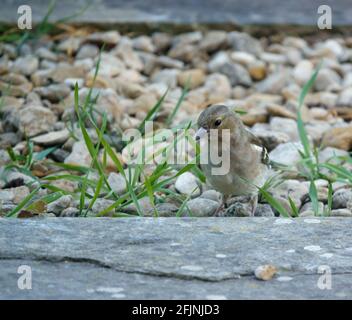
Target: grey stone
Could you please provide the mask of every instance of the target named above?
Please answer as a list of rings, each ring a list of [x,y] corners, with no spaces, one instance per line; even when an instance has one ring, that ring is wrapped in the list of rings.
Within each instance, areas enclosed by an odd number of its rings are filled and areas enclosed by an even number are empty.
[[[223,198],[221,193],[215,190],[207,190],[203,192],[200,197],[201,198],[212,200],[216,202],[221,203]]]
[[[82,45],[78,52],[76,56],[76,59],[83,59],[90,58],[94,58],[99,55],[99,50],[98,46],[91,44],[86,44]]]
[[[14,63],[12,69],[15,73],[19,73],[28,76],[35,72],[38,68],[39,64],[38,58],[34,56],[28,55],[24,57],[19,57]]]
[[[189,212],[186,208],[184,211],[184,215],[189,215],[193,217],[206,217],[213,216],[220,205],[219,202],[204,198],[199,197],[191,200],[187,202],[187,207],[189,210]]]
[[[15,204],[17,204],[21,202],[25,197],[29,195],[29,188],[26,186],[20,186],[18,187],[0,190],[0,201],[8,202],[12,202]]]
[[[301,158],[298,150],[303,151],[303,147],[301,143],[297,142],[293,143],[289,142],[288,143],[284,143],[279,145],[273,150],[269,153],[269,158],[274,161],[285,165],[295,165]]]
[[[35,53],[37,54],[35,55],[39,57],[39,58],[55,62],[58,60],[58,56],[52,51],[47,48],[43,47],[41,47],[37,49]]]
[[[333,70],[325,68],[325,69],[320,70],[315,81],[314,86],[317,91],[335,91],[340,89],[341,81],[341,79],[338,73]]]
[[[345,208],[347,207],[347,203],[352,199],[352,190],[349,188],[343,188],[336,191],[335,191],[333,195],[332,206],[334,209]]]
[[[11,160],[9,156],[7,151],[2,149],[0,149],[0,167],[4,166],[10,162]]]
[[[111,291],[124,293],[126,298],[144,299],[169,298],[187,299],[204,298],[211,294],[223,295],[229,298],[302,298],[315,299],[319,298],[348,299],[350,295],[352,263],[352,252],[351,219],[329,218],[290,219],[264,218],[251,219],[209,218],[146,218],[114,219],[100,218],[94,219],[67,218],[63,219],[34,219],[30,220],[0,219],[0,255],[2,288],[0,298],[20,298],[33,299],[38,297],[55,299],[72,298],[113,298]],[[30,290],[19,290],[17,286],[17,267],[23,264],[31,265],[36,285]],[[331,290],[320,290],[317,286],[319,265],[330,265],[333,274],[334,284]],[[253,273],[256,267],[269,263],[278,269],[277,275],[270,281],[263,283],[255,279]],[[313,252],[312,247],[321,249]],[[340,238],[336,243],[336,233]]]
[[[167,217],[175,217],[179,209],[179,207],[174,204],[170,203],[160,203],[155,205],[155,209],[156,210],[152,209],[147,212],[146,211],[146,216],[150,216]]]
[[[352,211],[348,209],[334,209],[336,210],[331,210],[330,216],[335,217],[352,217]]]
[[[5,202],[1,200],[0,201],[0,217],[4,216],[9,213],[15,208],[17,207],[17,205],[11,202]]]
[[[225,214],[226,217],[248,217],[252,216],[252,209],[253,209],[250,203],[235,202],[226,209]]]
[[[260,124],[255,124],[252,128],[251,130],[261,141],[268,151],[272,150],[282,143],[286,143],[290,141],[290,138],[288,134],[283,132],[261,128]]]
[[[73,206],[74,202],[74,200],[72,196],[70,195],[65,195],[47,205],[47,211],[55,214],[56,215],[61,215],[61,214],[63,210]]]
[[[340,92],[338,100],[338,104],[342,105],[351,106],[352,104],[352,87],[349,87]]]
[[[67,97],[69,95],[71,91],[69,87],[65,84],[54,84],[44,87],[38,87],[34,89],[34,93],[35,91],[42,99],[46,99],[54,103],[56,103]]]
[[[156,73],[152,76],[152,82],[157,83],[163,83],[167,85],[167,86],[171,88],[175,88],[177,85],[177,75],[179,74],[179,70],[175,69],[163,69]]]
[[[179,69],[183,68],[184,64],[183,62],[176,59],[171,58],[166,56],[161,56],[157,58],[157,63],[161,66],[168,68],[172,68]]]
[[[143,36],[139,36],[133,39],[133,45],[134,49],[135,49],[148,52],[153,52],[155,51],[155,47],[153,43],[151,38],[147,36],[141,35]]]
[[[50,132],[49,133],[37,136],[31,139],[34,143],[39,144],[46,146],[54,145],[58,144],[62,144],[68,140],[69,136],[69,131],[66,129],[63,130]]]
[[[260,54],[262,49],[258,40],[252,37],[246,33],[234,31],[228,34],[228,41],[232,48],[238,51],[243,51],[248,52],[254,55],[258,55]]]
[[[32,137],[41,133],[45,132],[52,131],[54,125],[56,121],[56,116],[50,109],[39,106],[34,105],[30,106],[24,108],[19,111],[18,115],[19,128],[22,133],[29,137]]]
[[[109,46],[113,46],[117,44],[121,38],[121,37],[118,31],[114,30],[110,31],[102,32],[96,32],[92,34],[87,37],[87,41],[101,45],[105,44]]]
[[[8,132],[0,134],[0,149],[6,149],[17,144],[20,140],[17,134],[13,132]]]
[[[286,70],[280,70],[279,72],[273,73],[268,76],[263,80],[256,84],[256,88],[259,92],[275,94],[280,94],[282,90],[286,85],[288,80],[288,74]]]
[[[338,159],[335,158],[340,157],[344,157],[348,156],[348,152],[347,151],[331,147],[327,147],[325,148],[319,152],[318,157],[320,163],[328,162],[330,163],[334,163],[336,164],[340,162]]]
[[[254,216],[259,217],[274,217],[275,215],[270,205],[268,204],[258,204],[256,210],[254,214]]]
[[[52,157],[55,161],[62,162],[64,162],[66,158],[69,154],[68,152],[62,149],[56,149],[48,156]]]
[[[229,53],[223,52],[225,51],[221,51],[214,54],[211,59],[208,63],[208,67],[209,71],[213,73],[220,69],[223,65],[227,63],[231,63],[231,60],[228,54]]]
[[[107,180],[111,188],[116,194],[120,195],[126,192],[126,183],[125,179],[121,174],[113,172],[111,172],[108,177],[108,180]]]
[[[86,145],[84,141],[78,141],[73,144],[72,153],[71,151],[70,155],[65,158],[65,163],[72,164],[87,166],[89,166],[91,162],[92,159],[88,149],[87,149]]]
[[[115,203],[113,202],[115,201],[106,199],[98,198],[94,203],[92,208],[92,212],[95,214],[98,214],[104,210],[105,210],[113,204]],[[114,212],[114,210],[110,210],[110,214]]]
[[[314,212],[314,214],[315,214],[312,202],[306,202],[300,209],[300,215],[305,212]],[[318,204],[318,213],[321,214],[324,212],[324,203],[319,201]]]
[[[74,207],[69,207],[65,209],[60,213],[61,218],[62,217],[75,217],[79,216],[79,209]]]
[[[76,53],[82,43],[83,39],[78,37],[68,37],[60,42],[57,47],[58,50],[63,52]]]
[[[148,196],[138,199],[138,204],[140,211],[139,213],[138,210],[138,209],[135,203],[135,202],[130,203],[130,204],[123,207],[121,211],[123,211],[125,213],[137,215],[139,214],[147,216],[154,216],[154,209],[152,205]]]
[[[236,63],[226,63],[222,65],[216,71],[226,75],[229,79],[232,86],[241,85],[246,86],[250,86],[252,83],[251,78],[248,71],[241,65]]]
[[[200,48],[203,50],[211,52],[217,50],[223,46],[227,44],[227,34],[225,31],[217,30],[215,31],[211,31],[207,33],[206,34],[200,42]]]

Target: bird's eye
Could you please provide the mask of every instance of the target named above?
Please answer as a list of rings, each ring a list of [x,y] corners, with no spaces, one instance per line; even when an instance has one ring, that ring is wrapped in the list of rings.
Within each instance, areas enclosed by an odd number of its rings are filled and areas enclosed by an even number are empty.
[[[214,124],[216,127],[220,126],[222,122],[221,119],[217,119],[214,123]]]

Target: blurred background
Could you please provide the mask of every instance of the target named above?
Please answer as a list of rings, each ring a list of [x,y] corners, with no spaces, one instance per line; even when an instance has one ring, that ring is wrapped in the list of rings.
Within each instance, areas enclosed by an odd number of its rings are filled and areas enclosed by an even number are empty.
[[[316,25],[317,19],[317,8],[321,5],[329,5],[333,12],[333,26],[351,25],[352,8],[350,0],[328,0],[324,1],[318,0],[298,0],[292,1],[270,0],[219,0],[153,0],[149,1],[141,0],[78,0],[74,1],[68,0],[58,1],[52,19],[61,18],[88,6],[87,10],[81,15],[76,18],[76,22],[89,23],[119,23],[123,22],[142,23],[167,23],[190,24],[204,23],[213,24],[232,24],[249,25],[253,24]],[[17,8],[25,2],[21,0],[1,0],[0,22],[6,22],[13,23],[17,21]],[[50,1],[40,0],[26,1],[32,8],[34,21],[40,21],[47,11]]]

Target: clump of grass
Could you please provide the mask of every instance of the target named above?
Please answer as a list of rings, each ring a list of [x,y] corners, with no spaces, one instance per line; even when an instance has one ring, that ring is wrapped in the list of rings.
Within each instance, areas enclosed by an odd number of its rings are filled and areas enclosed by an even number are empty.
[[[116,216],[120,216],[126,206],[132,203],[135,205],[138,215],[143,216],[144,212],[140,205],[139,200],[144,197],[148,197],[154,211],[154,215],[159,216],[155,205],[167,197],[172,197],[181,203],[181,207],[186,206],[187,199],[166,187],[180,175],[187,171],[193,171],[203,182],[205,178],[197,168],[196,163],[188,163],[175,174],[171,174],[176,168],[172,165],[168,164],[166,160],[158,164],[150,175],[146,175],[146,166],[142,164],[124,167],[113,148],[106,139],[107,129],[107,117],[105,113],[101,114],[103,123],[99,125],[93,114],[96,99],[92,99],[92,91],[94,86],[91,87],[85,100],[81,103],[79,96],[79,91],[77,83],[74,90],[74,106],[77,119],[77,123],[91,157],[91,165],[87,167],[50,162],[51,165],[55,165],[64,170],[76,171],[78,175],[64,174],[52,174],[40,180],[37,179],[38,185],[19,205],[6,216],[15,216],[21,213],[21,210],[33,210],[38,202],[47,204],[66,194],[70,194],[79,200],[79,211],[81,216],[87,216],[97,199],[102,197],[115,201],[112,205],[100,212],[97,216],[103,216],[114,210]],[[113,161],[117,172],[121,174],[126,184],[126,193],[119,195],[115,194],[108,182],[106,168],[106,160],[108,156]],[[31,175],[30,169],[37,157],[33,156],[33,144],[29,142],[29,152],[26,157],[16,155],[10,148],[9,152],[12,160],[10,167],[19,170],[23,170],[26,174]],[[80,191],[79,195],[67,192],[57,187],[50,185],[50,181],[54,181],[63,179],[78,182]],[[161,108],[167,92],[157,101],[157,102],[147,115],[142,124],[154,119]],[[168,125],[172,122],[187,93],[187,86],[167,120]],[[47,188],[56,196],[39,198],[35,196],[41,188]],[[178,140],[174,139],[174,143],[157,152],[154,157],[163,152],[169,155]],[[97,133],[98,141],[94,143],[87,129],[87,124]],[[97,182],[89,178],[91,173],[98,173],[98,178]],[[98,73],[100,61],[99,57],[96,67],[93,84]],[[54,150],[45,150],[41,155],[41,159]],[[98,156],[102,150],[103,156],[103,161],[98,160]],[[186,135],[191,126],[190,122],[185,128]],[[144,135],[144,126],[140,126],[140,130]],[[173,128],[174,132],[181,127]]]
[[[311,89],[315,82],[321,66],[320,63],[309,80],[303,87],[299,97],[297,116],[297,128],[300,140],[303,147],[303,151],[298,150],[301,157],[298,167],[300,168],[300,175],[310,182],[308,195],[312,204],[313,211],[316,216],[322,215],[326,216],[330,215],[332,206],[332,194],[333,196],[332,182],[337,181],[343,181],[352,184],[352,173],[340,165],[333,164],[328,161],[324,163],[319,163],[319,153],[320,149],[312,145],[309,140],[308,135],[302,117],[302,112],[301,112],[305,97]],[[290,197],[288,198],[291,209],[291,214],[282,206],[280,202],[271,195],[268,191],[268,185],[259,189],[261,196],[275,209],[279,212],[282,217],[299,216],[299,211]],[[320,212],[319,207],[319,201],[317,188],[315,182],[318,179],[322,179],[328,181],[328,200],[323,212]],[[321,169],[328,169],[328,174],[324,174]],[[352,157],[347,157],[345,160],[352,162]],[[288,170],[289,168],[282,167],[281,170],[284,171]],[[337,159],[337,157],[332,157],[332,159]]]

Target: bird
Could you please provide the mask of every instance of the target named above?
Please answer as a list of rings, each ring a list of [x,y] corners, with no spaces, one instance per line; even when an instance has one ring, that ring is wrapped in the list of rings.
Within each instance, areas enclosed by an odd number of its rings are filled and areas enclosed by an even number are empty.
[[[264,183],[269,169],[269,157],[266,149],[258,138],[246,128],[237,114],[224,105],[212,105],[203,110],[200,114],[197,121],[198,130],[195,135],[195,139],[200,148],[200,167],[206,177],[207,181],[213,188],[223,194],[223,204],[221,210],[223,209],[229,197],[245,196],[249,198],[251,209],[250,215],[254,215],[258,201],[258,187]],[[216,155],[221,156],[222,161],[226,163],[220,163],[226,169],[219,173],[219,163],[214,163],[213,159]]]

